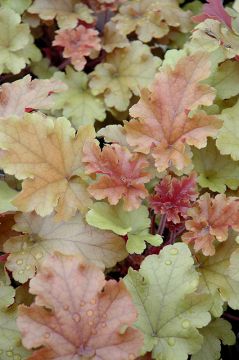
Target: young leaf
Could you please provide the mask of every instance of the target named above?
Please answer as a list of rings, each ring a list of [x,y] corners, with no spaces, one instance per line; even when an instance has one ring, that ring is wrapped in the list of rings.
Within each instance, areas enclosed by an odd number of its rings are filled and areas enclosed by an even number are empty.
[[[152,354],[154,359],[161,359],[174,360],[177,353],[177,360],[186,360],[189,354],[193,354],[200,350],[202,342],[202,338],[197,329],[207,325],[210,320],[209,312],[211,301],[207,296],[193,294],[198,284],[198,275],[194,268],[191,254],[187,246],[178,243],[172,246],[166,246],[160,253],[160,255],[153,255],[146,258],[141,265],[139,272],[130,269],[128,274],[124,280],[133,298],[134,303],[137,308],[139,316],[135,326],[143,332],[145,337],[145,350],[149,351],[153,350]]]
[[[59,46],[64,48],[63,53],[63,57],[70,58],[72,64],[77,71],[81,71],[85,66],[86,62],[86,56],[91,56],[95,51],[99,51],[101,47],[100,43],[100,39],[98,36],[98,31],[84,26],[80,24],[77,28],[71,29],[62,29],[57,31],[56,34],[57,34],[53,43],[54,46]]]
[[[30,59],[38,62],[41,58],[40,50],[33,44],[33,38],[30,32],[28,24],[21,23],[21,18],[19,14],[15,13],[12,9],[5,7],[1,7],[0,12],[0,47],[1,51],[0,60],[0,74],[10,72],[16,74],[20,72],[25,66],[25,65],[30,63]]]
[[[180,216],[185,217],[187,216],[187,210],[191,207],[191,203],[195,201],[198,195],[196,189],[196,175],[192,173],[189,177],[183,177],[179,179],[168,176],[164,177],[161,181],[155,188],[155,193],[150,199],[150,207],[153,208],[156,214],[160,213],[165,215],[166,213],[167,221],[171,221],[176,224],[180,222]]]
[[[143,155],[139,154],[132,154],[128,149],[117,144],[107,145],[102,149],[94,143],[85,143],[83,161],[86,165],[86,174],[102,174],[96,182],[88,187],[88,190],[95,199],[100,200],[107,198],[111,205],[116,205],[122,198],[124,202],[124,208],[129,211],[138,208],[141,202],[148,194],[144,184],[150,181],[151,176],[145,169],[149,164]]]
[[[127,139],[130,145],[135,147],[136,151],[148,154],[151,150],[158,171],[165,171],[169,166],[173,165],[180,170],[187,166],[191,163],[189,151],[186,144],[195,146],[198,148],[206,147],[207,136],[215,136],[222,123],[214,116],[208,115],[202,111],[198,112],[190,118],[188,115],[191,110],[195,110],[200,105],[211,105],[214,98],[214,90],[207,85],[199,83],[210,75],[210,65],[207,54],[198,53],[197,54],[180,59],[175,68],[165,67],[157,76],[155,81],[149,90],[142,90],[140,101],[130,109],[131,116],[140,120],[135,119],[125,124],[127,135]]]
[[[36,79],[32,80],[30,75],[28,75],[23,78],[12,83],[6,83],[1,86],[0,91],[0,118],[7,118],[11,116],[23,116],[24,112],[28,109],[40,109],[44,110],[51,109],[53,104],[53,98],[51,94],[61,92],[67,89],[67,86],[63,82],[56,80],[40,80]]]
[[[91,80],[89,84],[94,95],[104,94],[105,102],[108,107],[115,107],[116,110],[123,111],[127,109],[129,105],[129,101],[133,94],[139,96],[141,89],[149,85],[153,79],[158,68],[161,62],[159,58],[152,55],[148,46],[143,44],[139,41],[132,41],[130,46],[122,49],[115,49],[112,53],[107,55],[104,62],[97,65],[95,69],[91,74]]]
[[[236,338],[231,328],[231,324],[225,320],[220,318],[214,320],[204,328],[200,329],[201,336],[202,334],[204,338],[203,343],[201,350],[196,354],[192,355],[191,360],[219,360],[221,355],[221,340],[224,345],[234,345]]]
[[[80,213],[66,222],[55,223],[53,215],[43,218],[32,213],[33,214],[20,214],[15,217],[16,223],[14,229],[24,234],[12,237],[4,243],[4,251],[11,254],[7,258],[6,266],[13,274],[14,279],[22,283],[33,277],[40,264],[48,254],[53,254],[56,250],[67,255],[79,255],[88,262],[94,263],[102,268],[115,266],[116,262],[123,260],[127,255],[125,248],[125,243],[123,239],[109,231],[104,231],[96,229],[86,224]]]
[[[21,332],[24,346],[29,349],[44,346],[41,350],[36,350],[31,359],[61,359],[85,358],[111,360],[134,360],[139,354],[143,341],[140,331],[131,327],[137,316],[135,307],[122,281],[118,283],[113,280],[106,282],[103,274],[97,267],[82,264],[77,257],[69,257],[58,254],[49,258],[43,264],[40,271],[30,283],[30,292],[36,295],[35,303],[29,307],[19,306],[18,326]]]
[[[237,198],[227,197],[223,194],[218,194],[214,199],[210,197],[210,193],[205,193],[188,212],[188,214],[192,219],[186,221],[185,225],[188,232],[184,233],[182,237],[183,241],[189,244],[192,243],[196,252],[201,251],[206,256],[211,256],[215,254],[215,246],[216,240],[220,242],[226,241],[228,237],[228,231],[229,227],[239,231],[239,203]]]
[[[19,179],[24,179],[22,192],[11,202],[21,211],[26,212],[35,210],[39,215],[44,216],[49,215],[55,208],[58,220],[66,220],[75,215],[77,208],[84,212],[90,204],[90,200],[86,190],[86,184],[82,178],[82,148],[87,140],[94,137],[94,130],[91,126],[86,126],[79,129],[77,135],[75,135],[75,130],[70,126],[70,122],[64,118],[54,119],[54,120],[39,113],[26,114],[23,119],[11,118],[4,122],[0,123],[0,147],[5,150],[0,160],[0,164],[6,173],[14,175]]]
[[[226,190],[226,186],[233,190],[237,189],[239,185],[239,163],[232,160],[230,156],[222,156],[215,145],[215,143],[213,140],[209,140],[206,148],[198,150],[199,149],[193,149],[193,156],[192,160],[196,171],[199,175],[197,180],[199,185],[202,187],[207,188],[215,192],[224,193]]]
[[[147,207],[143,206],[135,210],[128,212],[124,210],[122,202],[115,206],[110,206],[109,204],[101,202],[95,202],[91,210],[86,214],[86,219],[89,224],[98,228],[107,230],[111,230],[117,234],[122,235],[128,235],[127,243],[126,244],[126,248],[129,253],[134,253],[141,254],[146,247],[145,242],[146,241],[155,246],[159,246],[162,242],[161,236],[157,235],[151,235],[148,230],[150,225],[150,221]]]
[[[78,72],[74,71],[71,67],[67,67],[65,72],[55,72],[54,77],[62,82],[67,85],[68,89],[64,92],[52,95],[53,102],[52,109],[55,110],[61,110],[63,115],[70,119],[72,123],[77,130],[80,125],[94,124],[94,120],[103,121],[106,116],[104,103],[102,98],[92,95],[91,90],[88,85],[88,77],[86,73],[82,72]]]

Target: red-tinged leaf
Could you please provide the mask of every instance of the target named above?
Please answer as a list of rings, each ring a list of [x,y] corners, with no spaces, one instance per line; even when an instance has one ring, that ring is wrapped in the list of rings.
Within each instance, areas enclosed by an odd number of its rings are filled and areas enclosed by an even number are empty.
[[[232,20],[231,16],[226,12],[223,6],[223,1],[221,0],[207,0],[207,4],[203,4],[203,13],[199,15],[193,17],[192,20],[195,22],[202,22],[207,19],[212,19],[217,20],[222,23],[223,23],[230,28],[231,28],[231,24]]]
[[[167,221],[171,221],[176,224],[180,222],[180,216],[185,217],[187,216],[187,212],[190,207],[192,202],[195,201],[198,195],[196,189],[196,174],[192,174],[188,177],[183,177],[179,179],[168,176],[164,177],[161,181],[155,188],[155,194],[151,197],[150,202],[150,206],[154,209],[155,213],[166,214]]]
[[[73,29],[58,30],[55,39],[53,43],[54,46],[60,46],[64,48],[63,55],[66,58],[70,58],[72,63],[76,69],[76,70],[81,71],[84,67],[86,63],[85,57],[91,55],[92,51],[99,51],[101,47],[100,43],[100,39],[98,36],[98,31],[94,30],[95,29],[90,29],[80,24],[77,28]]]
[[[19,315],[17,323],[22,335],[23,345],[29,349],[43,346],[43,348],[35,351],[29,360],[55,359],[74,360],[80,359],[105,360],[123,360],[136,359],[143,344],[143,337],[140,331],[129,327],[136,321],[137,313],[129,294],[123,282],[117,282],[113,280],[105,281],[103,272],[94,266],[82,264],[79,258],[61,255],[59,253],[51,257],[45,262],[36,276],[30,283],[30,292],[36,295],[35,303],[28,307],[19,305]]]
[[[90,185],[88,189],[90,193],[95,199],[100,200],[107,198],[111,205],[116,205],[122,197],[124,201],[125,209],[130,210],[138,208],[141,202],[148,194],[144,184],[150,181],[151,176],[145,169],[149,164],[143,155],[139,154],[132,154],[128,149],[117,144],[106,145],[101,152],[99,145],[98,147],[95,143],[87,143],[84,148],[84,155],[83,160],[86,164],[86,172],[89,174],[101,174],[94,184]]]
[[[188,231],[182,237],[183,241],[187,243],[193,243],[194,248],[197,252],[201,250],[205,256],[211,256],[215,254],[215,246],[216,240],[220,242],[227,240],[229,227],[231,227],[235,230],[239,231],[239,202],[237,198],[231,197],[227,197],[223,194],[218,194],[214,199],[210,197],[209,193],[202,195],[193,208],[188,211],[188,215],[192,218],[186,221],[186,228]]]
[[[166,67],[156,76],[156,80],[152,85],[149,90],[143,90],[139,102],[130,109],[130,113],[135,119],[125,123],[128,143],[135,148],[136,151],[146,154],[151,152],[155,160],[155,165],[160,172],[165,170],[172,165],[180,170],[191,164],[191,155],[188,145],[193,145],[199,149],[206,146],[208,136],[215,136],[219,127],[221,127],[221,123],[216,116],[211,115],[207,115],[204,111],[200,111],[191,117],[188,116],[190,111],[195,109],[201,105],[211,105],[215,96],[214,90],[207,85],[199,83],[210,75],[210,62],[207,54],[197,53],[183,58],[179,61],[174,70],[170,67]]]

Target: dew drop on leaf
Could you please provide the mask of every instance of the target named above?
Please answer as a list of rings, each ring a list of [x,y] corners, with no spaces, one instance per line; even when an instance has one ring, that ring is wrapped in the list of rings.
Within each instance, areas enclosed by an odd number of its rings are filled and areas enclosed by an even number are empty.
[[[23,260],[20,259],[16,261],[17,266],[18,265],[22,265],[23,264]]]
[[[47,339],[50,337],[50,332],[49,334],[48,332],[44,334],[44,338]]]
[[[172,261],[170,260],[168,260],[166,261],[165,262],[166,265],[171,265],[172,263]]]
[[[43,256],[44,255],[40,252],[36,254],[35,257],[37,260],[41,259]]]
[[[178,253],[178,249],[177,248],[174,248],[170,249],[170,254],[173,255],[177,255]]]
[[[184,329],[188,329],[190,326],[190,322],[188,320],[184,320],[183,322],[182,320],[182,326]]]
[[[72,317],[75,322],[79,322],[81,319],[80,315],[78,313],[74,313],[72,316]]]
[[[88,310],[87,312],[87,316],[90,317],[93,315],[93,311],[92,310]]]
[[[174,346],[175,344],[175,339],[173,338],[168,338],[168,340],[167,341],[170,346]]]

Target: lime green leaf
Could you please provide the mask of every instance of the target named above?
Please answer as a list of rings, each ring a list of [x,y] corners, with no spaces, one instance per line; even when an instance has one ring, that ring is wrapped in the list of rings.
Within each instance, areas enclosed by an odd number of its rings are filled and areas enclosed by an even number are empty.
[[[177,243],[172,246],[167,246],[157,255],[148,256],[143,262],[139,272],[130,269],[128,274],[125,278],[125,282],[131,294],[138,311],[138,319],[135,326],[143,332],[145,337],[145,351],[149,351],[153,350],[153,359],[175,360],[175,355],[178,360],[186,360],[189,354],[196,353],[200,349],[203,339],[197,329],[207,325],[211,319],[208,311],[211,305],[211,301],[209,297],[202,295],[193,294],[197,287],[198,283],[198,275],[194,268],[194,262],[192,258],[191,253],[186,245],[181,243]]]
[[[7,307],[13,304],[14,302],[15,290],[10,286],[1,286],[0,289],[0,309]]]
[[[159,235],[153,235],[148,233],[148,231],[142,231],[142,232],[135,234],[131,234],[131,232],[128,236],[128,239],[126,244],[126,248],[129,253],[133,253],[140,254],[145,250],[146,246],[145,241],[149,243],[154,246],[160,246],[162,242],[162,237]]]
[[[20,14],[22,14],[30,5],[32,1],[30,0],[22,0],[18,1],[14,0],[0,0],[0,5],[11,8],[11,9]]]
[[[31,63],[31,72],[35,75],[40,79],[50,79],[58,69],[56,67],[52,66],[50,66],[50,61],[48,58],[44,58],[40,61]]]
[[[9,187],[4,181],[0,181],[0,213],[3,213],[9,211],[13,211],[17,209],[11,204],[11,200],[17,195],[17,191],[14,190]]]
[[[22,24],[20,15],[13,11],[12,9],[4,7],[0,9],[0,74],[7,72],[11,72],[15,74],[19,73],[25,66],[25,65],[30,63],[30,59],[37,61],[41,60],[41,54],[39,50],[33,43],[33,38],[30,32],[29,26],[26,24]]]
[[[208,188],[213,191],[222,193],[226,191],[227,186],[233,190],[237,189],[239,185],[239,163],[232,160],[230,156],[225,156],[221,155],[215,144],[213,140],[209,139],[208,142],[207,147],[199,150],[195,148],[193,150],[193,161],[194,167],[196,171],[199,175],[198,180],[199,185],[204,188]]]
[[[239,126],[239,119],[238,115],[239,107],[239,100],[233,107],[226,109],[222,111],[222,115],[220,117],[224,122],[222,128],[219,130],[217,139],[216,144],[221,154],[226,155],[230,155],[234,161],[239,160],[239,134],[238,130]]]
[[[239,74],[239,62],[230,60],[227,60],[219,66],[217,70],[209,80],[211,86],[215,88],[217,91],[217,96],[221,99],[228,99],[239,94],[239,84],[238,80]]]
[[[104,94],[105,103],[109,107],[113,107],[119,111],[125,111],[128,107],[132,94],[139,96],[141,89],[148,86],[152,81],[161,62],[160,58],[153,56],[150,51],[150,47],[141,43],[140,41],[132,41],[128,47],[121,49],[116,49],[110,54],[106,55],[105,62],[97,65],[95,69],[91,74],[91,80],[89,84],[94,95]]]
[[[199,352],[192,356],[191,360],[216,360],[220,359],[221,341],[222,341],[224,345],[233,345],[236,339],[235,335],[231,329],[231,324],[225,320],[220,318],[214,320],[206,327],[200,330],[201,336],[202,334],[204,338],[202,347]]]
[[[88,86],[88,77],[84,72],[80,72],[74,71],[71,67],[67,67],[66,73],[61,72],[57,72],[54,74],[54,78],[58,79],[68,85],[68,89],[60,94],[53,94],[54,106],[51,108],[54,110],[62,110],[62,114],[71,120],[73,124],[77,129],[81,125],[92,124],[95,120],[102,121],[106,118],[105,109],[103,100],[99,97],[92,95],[91,91]]]
[[[231,233],[227,241],[219,244],[216,248],[216,252],[214,256],[204,256],[197,253],[198,266],[199,264],[198,270],[201,274],[200,279],[200,290],[211,295],[213,299],[213,304],[211,310],[212,314],[217,317],[222,315],[224,302],[227,302],[230,307],[234,309],[239,309],[239,279],[235,277],[235,263],[237,263],[237,270],[239,266],[239,253],[237,250],[233,256],[233,252],[239,248],[235,240],[235,235]]]

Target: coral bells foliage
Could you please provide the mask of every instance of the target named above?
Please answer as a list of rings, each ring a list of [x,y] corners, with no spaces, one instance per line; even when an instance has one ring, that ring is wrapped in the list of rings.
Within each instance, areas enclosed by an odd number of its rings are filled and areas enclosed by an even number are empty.
[[[221,0],[194,1],[174,0],[0,0],[0,360],[201,360],[238,359],[238,348],[233,330],[238,331],[239,311],[239,79],[239,0],[231,1],[226,7]]]

